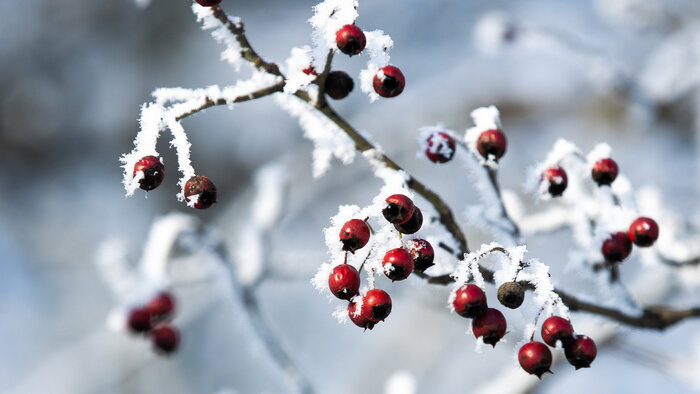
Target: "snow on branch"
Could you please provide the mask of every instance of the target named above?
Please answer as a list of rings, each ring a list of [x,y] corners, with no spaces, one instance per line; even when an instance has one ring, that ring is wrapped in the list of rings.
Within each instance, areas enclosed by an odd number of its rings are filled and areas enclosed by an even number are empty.
[[[245,63],[242,54],[242,49],[235,35],[231,33],[227,26],[218,19],[215,15],[213,7],[203,7],[196,3],[192,3],[192,10],[196,17],[198,22],[202,24],[202,30],[211,30],[212,37],[218,42],[224,44],[226,48],[221,55],[221,59],[226,61],[232,65],[236,71],[240,71],[241,65]],[[236,17],[227,17],[230,23],[242,29],[240,18]]]
[[[329,50],[337,50],[336,41],[336,33],[342,26],[354,23],[358,16],[357,9],[359,3],[355,0],[326,0],[313,7],[314,14],[308,21],[311,25],[313,29],[312,35],[313,51],[313,64],[317,71],[323,69],[323,62]]]

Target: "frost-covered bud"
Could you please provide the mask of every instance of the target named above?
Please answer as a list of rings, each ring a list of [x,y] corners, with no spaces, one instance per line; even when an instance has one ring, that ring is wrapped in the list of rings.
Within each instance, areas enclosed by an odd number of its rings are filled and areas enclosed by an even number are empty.
[[[434,260],[435,254],[432,245],[427,240],[421,239],[408,240],[407,244],[408,250],[413,260],[414,266],[414,270],[418,272],[422,272],[434,265]]]
[[[444,132],[439,132],[431,134],[428,138],[427,137],[425,154],[430,161],[434,163],[445,163],[449,161],[453,158],[456,148],[456,143],[453,137]]]
[[[625,232],[618,232],[610,235],[602,244],[601,251],[606,260],[612,262],[620,262],[629,256],[632,250],[632,243]]]
[[[409,252],[402,248],[397,248],[388,251],[385,255],[382,261],[382,266],[386,276],[393,281],[398,281],[406,279],[412,272],[414,267],[413,260]]]
[[[143,172],[143,176],[139,181],[139,187],[144,190],[148,191],[157,188],[162,182],[165,176],[165,170],[164,166],[158,158],[154,156],[145,156],[135,163],[133,171],[133,176],[136,176],[139,171]]]
[[[633,221],[628,230],[628,237],[636,246],[647,247],[653,245],[657,239],[659,234],[659,228],[657,223],[653,219],[646,217],[640,217]]]
[[[179,331],[173,326],[164,324],[154,329],[151,333],[151,337],[154,349],[158,353],[169,355],[176,351],[179,345]]]
[[[565,171],[562,167],[558,166],[548,168],[543,175],[546,180],[549,184],[548,191],[552,197],[561,196],[565,190],[568,184],[568,180],[567,175]]]
[[[411,217],[408,221],[400,224],[393,224],[396,230],[403,234],[413,234],[417,232],[421,227],[423,222],[423,218],[421,210],[417,207],[414,207],[413,213]]]
[[[401,71],[396,66],[388,65],[380,69],[374,77],[373,80],[373,87],[376,93],[383,97],[388,98],[398,96],[404,90],[405,84],[405,78]]]
[[[325,84],[325,93],[335,100],[339,100],[345,98],[353,89],[354,83],[351,77],[343,71],[333,71],[328,74]]]
[[[481,288],[473,284],[466,284],[457,289],[453,302],[453,306],[456,313],[465,318],[475,318],[484,312],[487,308],[487,302],[485,293]]]
[[[340,299],[349,300],[359,293],[360,281],[360,277],[358,271],[351,264],[341,264],[333,268],[332,272],[329,277],[328,282],[330,290],[336,297]]]
[[[541,377],[544,373],[551,372],[550,368],[552,363],[552,353],[546,345],[540,342],[532,341],[522,346],[518,353],[518,360],[522,368],[528,373],[536,376],[541,379]]]
[[[574,340],[564,347],[566,357],[569,363],[577,369],[584,368],[588,368],[597,356],[597,347],[594,341],[586,335],[577,335]]]
[[[348,24],[340,28],[336,33],[336,43],[340,51],[350,56],[358,54],[362,52],[366,45],[366,37],[362,30],[358,27],[352,24]]]
[[[188,203],[194,201],[193,207],[197,209],[206,209],[212,206],[217,201],[217,190],[214,184],[208,177],[201,175],[195,175],[186,182],[184,189],[184,194],[185,198]]]
[[[476,145],[477,145],[477,149],[481,156],[488,159],[490,154],[497,160],[503,156],[507,148],[507,140],[504,133],[498,129],[491,129],[482,132],[479,136]]]
[[[557,341],[561,341],[563,345],[568,345],[574,338],[574,330],[570,321],[564,318],[557,316],[549,316],[542,325],[541,331],[541,335],[544,342],[553,347],[555,347]]]
[[[488,308],[481,314],[472,320],[472,330],[477,340],[480,336],[485,344],[489,344],[495,347],[496,343],[505,335],[507,326],[505,318],[501,312],[496,309]]]
[[[222,0],[195,0],[197,3],[204,7],[212,7],[216,6],[221,3]]]
[[[605,158],[600,160],[595,163],[592,169],[592,177],[595,182],[600,186],[605,185],[610,185],[616,178],[618,174],[619,169],[617,164],[614,160],[609,158]]]
[[[504,282],[499,288],[497,293],[497,297],[499,301],[502,305],[507,307],[511,309],[515,309],[521,306],[524,300],[524,289],[519,283],[515,282]]]
[[[404,223],[411,219],[415,206],[412,200],[408,197],[402,194],[395,194],[386,198],[387,205],[383,208],[382,213],[387,221],[393,224],[399,224]]]
[[[353,253],[358,249],[360,249],[368,243],[370,236],[370,231],[369,227],[365,221],[358,219],[351,219],[342,226],[339,236],[341,242],[343,243],[343,250]]]
[[[362,313],[367,315],[373,323],[377,323],[386,319],[390,313],[392,308],[392,301],[388,293],[383,290],[377,289],[370,290],[364,295],[362,303]]]

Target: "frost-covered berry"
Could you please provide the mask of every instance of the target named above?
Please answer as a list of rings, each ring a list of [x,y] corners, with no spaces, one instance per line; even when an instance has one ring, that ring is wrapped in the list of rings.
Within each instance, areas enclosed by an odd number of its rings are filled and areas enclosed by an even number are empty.
[[[350,56],[358,54],[362,52],[366,45],[366,37],[362,30],[358,27],[352,24],[347,24],[340,28],[336,33],[336,43],[340,51]]]
[[[173,316],[175,308],[175,298],[169,293],[164,291],[159,293],[155,296],[147,303],[146,308],[148,310],[151,317],[154,321],[161,321],[171,319]]]
[[[550,195],[554,197],[561,196],[565,190],[568,184],[568,180],[567,175],[565,171],[562,167],[558,166],[554,166],[547,169],[544,173],[544,177],[549,183],[548,191]]]
[[[620,262],[629,256],[632,250],[632,243],[625,232],[618,232],[610,235],[602,244],[601,251],[606,260],[612,262]]]
[[[430,161],[434,163],[445,163],[449,161],[453,158],[456,148],[456,143],[453,137],[444,132],[439,132],[431,134],[428,138],[427,137],[425,154]]]
[[[350,319],[353,323],[359,327],[370,330],[374,327],[375,323],[371,319],[369,314],[364,308],[360,308],[358,313],[357,307],[357,303],[351,301],[348,306],[348,315]]]
[[[140,307],[130,310],[127,317],[127,327],[131,332],[136,333],[144,333],[150,331],[152,327],[151,322],[151,315],[147,308]]]
[[[482,337],[483,342],[491,345],[495,347],[496,343],[506,334],[506,320],[502,313],[496,309],[491,308],[487,308],[484,312],[472,320],[472,330],[476,338]]]
[[[414,266],[414,271],[421,272],[434,265],[434,259],[435,255],[431,244],[427,240],[421,239],[415,239],[407,241],[407,248],[413,260]]]
[[[367,315],[373,323],[377,323],[386,319],[390,313],[392,308],[392,301],[388,293],[379,289],[371,289],[364,295],[362,303],[362,313]]]
[[[339,236],[341,242],[343,243],[343,250],[352,252],[353,254],[355,250],[360,249],[366,245],[370,237],[370,229],[365,221],[358,219],[351,219],[342,226]]]
[[[187,202],[195,201],[193,207],[197,209],[206,209],[212,206],[217,201],[217,190],[214,184],[208,177],[201,175],[195,175],[186,182],[184,189],[184,195]]]
[[[154,156],[145,156],[135,163],[133,171],[133,176],[136,176],[139,171],[143,171],[143,178],[139,180],[139,187],[144,190],[148,191],[157,188],[162,182],[165,176],[165,170],[164,166],[158,158]]]
[[[597,348],[595,342],[587,336],[583,335],[577,335],[574,340],[564,347],[566,357],[569,363],[577,369],[582,368],[588,368],[597,356]]]
[[[413,234],[417,232],[421,227],[423,222],[423,218],[421,210],[417,207],[414,207],[413,214],[409,220],[403,223],[399,224],[393,224],[396,230],[403,234]]]
[[[325,93],[333,99],[338,100],[345,98],[353,89],[354,83],[351,77],[343,71],[333,71],[328,74],[325,83]]]
[[[633,221],[628,230],[628,237],[636,246],[647,247],[653,245],[657,239],[659,234],[659,228],[657,223],[653,219],[646,217],[640,217]]]
[[[374,77],[373,80],[373,87],[376,93],[383,97],[388,98],[398,96],[404,90],[405,84],[405,78],[401,71],[396,66],[388,65],[380,69]]]
[[[151,335],[151,339],[155,350],[160,353],[166,354],[170,354],[176,351],[179,345],[179,333],[177,329],[171,325],[163,324],[152,330]]]
[[[536,376],[541,379],[541,377],[544,373],[551,372],[550,368],[552,363],[552,353],[546,345],[540,342],[532,341],[522,346],[518,353],[518,360],[522,368],[528,373]]]
[[[387,251],[382,261],[383,270],[386,276],[393,281],[398,281],[406,279],[410,275],[413,270],[414,266],[413,260],[409,252],[402,248],[398,248]]]
[[[351,264],[341,264],[333,268],[332,272],[329,276],[328,282],[330,290],[336,297],[340,299],[349,300],[359,293],[360,281],[360,277],[358,271]]]
[[[515,282],[504,282],[499,288],[497,293],[497,297],[499,301],[502,305],[511,309],[515,309],[521,306],[524,300],[524,289],[519,283]]]
[[[399,224],[407,222],[413,214],[415,205],[410,198],[402,194],[395,194],[386,198],[387,205],[383,208],[382,213],[387,221],[393,224]]]
[[[541,330],[541,335],[544,342],[553,347],[555,347],[558,340],[562,341],[562,345],[566,345],[574,340],[574,330],[569,320],[558,316],[551,316],[544,321]]]
[[[213,7],[221,3],[222,0],[196,0],[197,3],[204,7]]]
[[[610,185],[616,178],[618,174],[618,165],[614,160],[609,158],[605,158],[600,160],[595,163],[592,169],[592,177],[595,182],[600,186],[605,185]]]
[[[507,148],[507,140],[504,133],[498,129],[490,129],[481,133],[477,141],[477,149],[481,156],[488,159],[491,154],[497,160],[503,156]]]
[[[455,298],[452,303],[456,313],[465,318],[474,318],[482,314],[487,308],[487,303],[486,296],[482,289],[476,285],[472,284],[466,284],[458,288],[455,294]]]

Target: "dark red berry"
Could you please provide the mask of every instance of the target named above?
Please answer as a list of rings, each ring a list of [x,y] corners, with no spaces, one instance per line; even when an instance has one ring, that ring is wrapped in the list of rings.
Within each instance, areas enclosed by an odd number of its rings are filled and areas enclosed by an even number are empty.
[[[343,244],[343,250],[352,252],[353,254],[355,250],[360,249],[368,243],[370,236],[370,229],[365,221],[358,219],[351,219],[343,225],[339,233],[340,240]]]
[[[175,308],[175,302],[174,298],[170,293],[166,292],[160,292],[147,303],[146,308],[149,312],[151,317],[154,321],[159,321],[171,319],[173,316]]]
[[[453,137],[444,132],[438,132],[430,135],[426,141],[427,144],[425,152],[428,159],[434,163],[444,163],[449,161],[453,158],[456,148],[456,143]]]
[[[484,343],[489,344],[495,347],[496,343],[506,334],[506,320],[502,313],[496,309],[491,308],[487,308],[484,312],[472,320],[472,330],[476,338],[482,337]]]
[[[377,289],[370,290],[364,295],[362,305],[362,313],[367,315],[373,323],[377,323],[384,320],[390,314],[392,307],[392,302],[389,294],[382,290]]]
[[[398,281],[406,279],[410,275],[413,270],[414,266],[413,260],[409,252],[402,248],[397,248],[388,251],[385,255],[382,262],[383,269],[386,276],[393,281]]]
[[[565,171],[562,167],[558,166],[554,166],[547,169],[544,173],[544,178],[548,181],[549,185],[548,192],[554,197],[561,196],[565,190],[568,184],[568,180],[567,175]]]
[[[421,227],[423,222],[423,218],[421,210],[417,207],[414,207],[413,214],[409,220],[403,223],[399,224],[393,224],[396,230],[403,234],[413,234],[417,232]]]
[[[404,90],[405,84],[405,78],[399,68],[389,65],[380,69],[378,73],[374,76],[373,85],[375,92],[381,96],[387,98],[398,96]]]
[[[653,219],[646,217],[640,217],[633,221],[628,230],[628,237],[634,244],[643,247],[652,246],[657,239],[659,234],[659,228],[657,223]]]
[[[130,331],[136,333],[144,333],[150,331],[152,327],[151,322],[151,315],[146,307],[140,307],[131,310],[127,317],[127,326]]]
[[[157,352],[165,354],[170,354],[176,351],[179,345],[179,333],[177,329],[171,325],[163,324],[152,330],[151,337],[154,348]]]
[[[522,346],[518,353],[518,360],[522,368],[528,373],[536,376],[541,379],[541,377],[544,373],[551,372],[550,368],[552,363],[552,353],[546,345],[540,342],[532,341]]]
[[[618,174],[618,167],[617,163],[613,160],[609,158],[605,158],[595,163],[592,170],[592,178],[599,186],[604,185],[610,185],[616,178]]]
[[[308,75],[318,75],[318,74],[313,66],[314,65],[309,65],[309,66],[303,69],[302,72]]]
[[[544,342],[553,347],[555,347],[558,339],[564,346],[574,340],[574,330],[569,320],[558,316],[551,316],[544,321],[541,331],[541,335]]]
[[[620,262],[629,256],[632,250],[632,243],[625,232],[618,232],[610,235],[603,243],[601,251],[606,260],[612,262]]]
[[[472,284],[466,284],[457,289],[453,305],[456,313],[465,318],[474,318],[482,314],[487,308],[487,303],[486,296],[482,289],[476,285]]]
[[[414,239],[407,242],[407,248],[413,260],[414,266],[414,271],[421,272],[434,265],[434,259],[435,255],[431,244],[427,240],[421,239]]]
[[[139,187],[144,190],[148,191],[157,188],[163,181],[165,174],[165,170],[164,166],[158,158],[154,156],[145,156],[135,163],[133,172],[133,176],[136,176],[139,171],[143,171],[143,178],[139,180]]]
[[[206,209],[212,206],[216,202],[217,196],[217,190],[214,184],[208,177],[201,175],[195,175],[186,182],[184,189],[184,195],[187,202],[195,201],[194,208],[199,209]]]
[[[490,129],[481,133],[477,141],[477,149],[481,156],[488,159],[489,155],[493,155],[496,160],[500,159],[506,151],[507,147],[507,140],[504,133],[498,129]]]
[[[524,300],[524,289],[519,283],[515,282],[504,282],[499,288],[497,293],[497,297],[500,303],[505,306],[511,309],[515,309],[521,306]]]
[[[204,7],[212,7],[217,5],[221,3],[222,0],[196,0],[197,3]]]
[[[594,341],[586,335],[577,335],[574,340],[564,347],[566,357],[569,363],[577,369],[582,368],[588,368],[597,356],[597,348]]]
[[[354,83],[351,77],[343,71],[333,71],[328,74],[325,83],[325,93],[335,100],[344,99],[353,89]]]
[[[341,264],[333,268],[332,272],[329,277],[328,282],[330,290],[337,298],[342,299],[349,300],[359,293],[360,281],[360,277],[358,272],[351,264]]]
[[[383,208],[382,213],[386,220],[393,224],[399,224],[407,222],[413,214],[415,206],[412,200],[408,197],[402,194],[395,194],[386,198],[387,205]]]
[[[366,45],[366,37],[362,30],[353,24],[348,24],[340,28],[336,33],[336,43],[340,51],[350,56],[358,54],[362,52]]]
[[[356,314],[357,308],[357,303],[350,301],[348,308],[348,315],[350,319],[353,323],[359,327],[370,330],[374,327],[375,323],[371,320],[370,316],[364,308],[360,308],[360,312]]]

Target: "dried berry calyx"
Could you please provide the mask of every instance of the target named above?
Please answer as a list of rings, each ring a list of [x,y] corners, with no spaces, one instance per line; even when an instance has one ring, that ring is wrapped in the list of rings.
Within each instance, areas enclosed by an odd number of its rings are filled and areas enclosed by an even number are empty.
[[[519,283],[515,282],[504,282],[499,288],[497,293],[497,297],[500,303],[505,306],[511,309],[515,309],[521,306],[524,300],[524,289]]]

